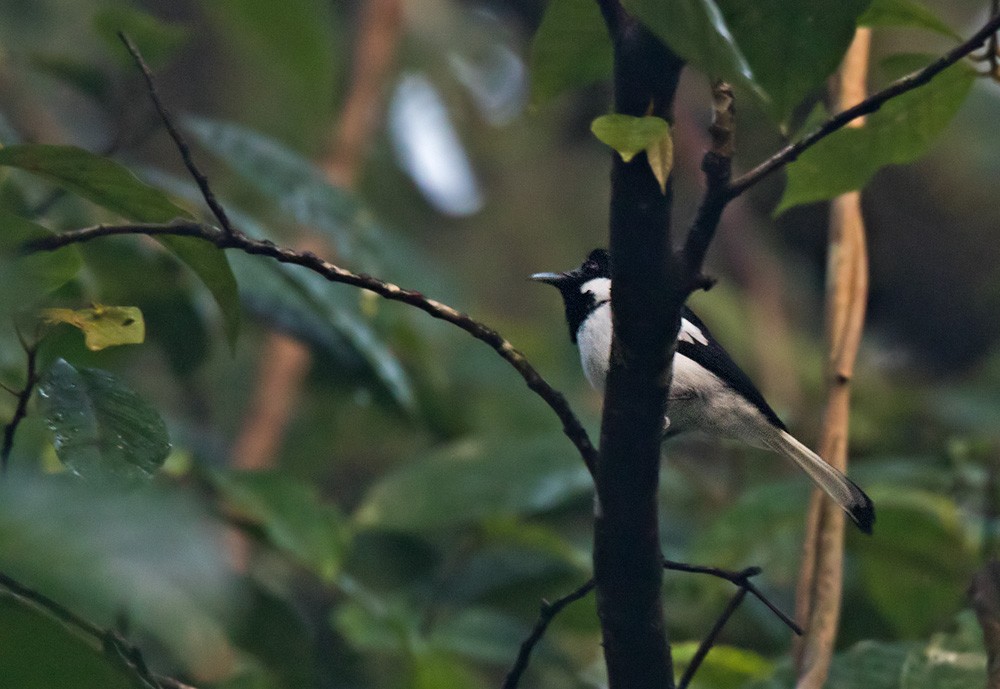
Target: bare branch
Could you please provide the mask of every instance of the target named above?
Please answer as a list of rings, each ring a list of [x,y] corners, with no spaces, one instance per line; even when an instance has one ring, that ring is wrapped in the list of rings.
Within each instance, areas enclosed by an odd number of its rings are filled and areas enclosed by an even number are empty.
[[[761,573],[761,569],[757,567],[751,567],[738,571],[733,571],[712,567],[693,565],[664,559],[663,564],[665,569],[684,572],[704,574],[720,578],[730,582],[752,594],[766,606],[787,626],[797,635],[801,636],[803,632],[802,628],[786,614],[782,611],[752,583],[751,578]]]
[[[540,609],[539,617],[529,636],[522,643],[517,657],[513,666],[507,675],[503,684],[503,689],[515,689],[528,665],[532,651],[544,635],[551,621],[568,605],[586,596],[594,587],[594,582],[592,578],[572,592],[551,603],[543,600]]]
[[[40,592],[27,587],[0,571],[0,586],[17,596],[39,607],[65,624],[78,630],[89,636],[98,643],[109,660],[117,664],[135,676],[140,683],[150,689],[194,689],[174,679],[153,674],[149,669],[139,648],[131,643],[116,631],[102,628],[81,617],[64,606]]]
[[[22,341],[25,346],[26,358],[26,381],[23,389],[17,394],[17,404],[11,421],[4,426],[2,449],[0,447],[0,473],[6,473],[16,432],[27,413],[27,407],[38,379],[36,370],[37,358],[37,344],[28,345]]]
[[[1000,28],[1000,15],[995,15],[967,40],[954,48],[926,67],[894,82],[887,87],[857,104],[833,116],[818,128],[801,139],[785,147],[751,170],[732,181],[727,190],[728,199],[735,198],[773,172],[796,160],[804,151],[857,118],[875,112],[888,101],[928,83],[937,75],[970,54],[990,39]]]
[[[678,689],[686,689],[694,675],[715,643],[725,625],[742,602],[747,593],[747,588],[741,588],[733,597],[713,626],[709,633],[702,642],[686,668],[678,684]]]
[[[183,136],[174,124],[173,120],[159,96],[150,69],[135,45],[127,35],[122,32],[118,32],[118,36],[125,46],[139,69],[142,73],[147,85],[148,92],[159,115],[164,125],[175,144],[187,169],[197,184],[206,203],[224,231],[233,235],[235,231],[224,209],[218,201],[210,187],[208,180],[194,162],[190,148]]]
[[[266,240],[255,240],[238,231],[229,233],[210,226],[187,222],[157,225],[137,223],[118,225],[100,225],[49,236],[27,243],[22,249],[27,252],[52,251],[62,247],[103,237],[123,235],[180,235],[200,238],[223,250],[237,250],[249,254],[268,257],[283,263],[301,266],[331,281],[369,290],[387,299],[411,305],[436,318],[452,323],[492,348],[520,374],[530,389],[543,399],[563,423],[563,431],[576,447],[588,468],[593,474],[597,453],[587,433],[562,394],[553,388],[530,363],[525,356],[495,330],[442,302],[431,299],[416,291],[407,290],[369,275],[354,273],[321,258],[311,252],[298,252]]]

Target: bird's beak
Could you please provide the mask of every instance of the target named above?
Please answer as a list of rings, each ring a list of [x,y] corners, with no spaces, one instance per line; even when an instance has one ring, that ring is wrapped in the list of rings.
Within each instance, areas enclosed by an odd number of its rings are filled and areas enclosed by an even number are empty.
[[[537,273],[530,276],[530,280],[541,282],[552,285],[557,286],[562,282],[566,280],[568,276],[564,273],[542,272],[541,273]]]

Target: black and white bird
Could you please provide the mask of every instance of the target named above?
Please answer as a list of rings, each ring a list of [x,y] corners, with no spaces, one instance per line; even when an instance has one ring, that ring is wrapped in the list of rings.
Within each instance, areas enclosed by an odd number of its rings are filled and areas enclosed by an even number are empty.
[[[735,439],[755,447],[771,450],[793,461],[840,506],[863,532],[871,533],[875,515],[871,500],[857,485],[792,436],[749,378],[737,365],[690,309],[683,307],[668,401],[669,418],[665,420],[665,437],[696,429],[712,436]],[[563,298],[571,339],[579,348],[584,373],[592,386],[603,392],[609,365],[612,337],[610,262],[607,251],[596,248],[580,267],[564,273],[536,273],[531,279],[558,287]]]

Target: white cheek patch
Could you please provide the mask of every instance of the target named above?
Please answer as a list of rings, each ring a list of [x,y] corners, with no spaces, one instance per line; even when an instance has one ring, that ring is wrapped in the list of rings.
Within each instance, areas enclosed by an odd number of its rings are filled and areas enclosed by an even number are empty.
[[[693,344],[709,345],[708,340],[700,328],[696,326],[689,320],[682,318],[680,330],[678,334],[678,339],[686,341]]]
[[[580,289],[582,293],[589,293],[593,294],[595,302],[599,303],[605,301],[610,300],[611,280],[609,278],[602,277],[589,280],[581,285]]]

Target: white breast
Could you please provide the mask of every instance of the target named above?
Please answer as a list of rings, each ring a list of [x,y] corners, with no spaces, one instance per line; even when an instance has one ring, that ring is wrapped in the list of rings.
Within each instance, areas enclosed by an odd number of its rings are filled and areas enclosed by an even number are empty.
[[[610,303],[605,303],[594,310],[584,321],[577,333],[577,343],[579,347],[582,366],[587,379],[594,388],[603,392],[610,358],[612,334],[611,312]]]

